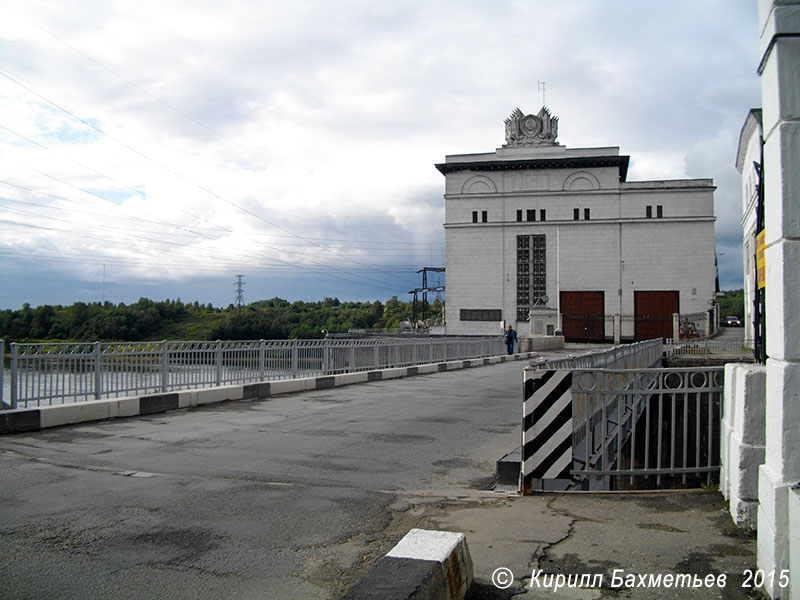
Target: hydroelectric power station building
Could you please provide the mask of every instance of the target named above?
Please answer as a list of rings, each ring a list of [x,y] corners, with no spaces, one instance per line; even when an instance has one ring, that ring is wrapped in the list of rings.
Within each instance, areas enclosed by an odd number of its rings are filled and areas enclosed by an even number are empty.
[[[618,147],[568,148],[556,142],[558,120],[545,107],[537,114],[524,114],[517,108],[505,122],[505,144],[491,153],[448,155],[444,163],[435,165],[445,178],[446,300],[446,334],[499,334],[509,323],[523,335],[552,334],[560,326],[567,341],[634,340],[673,336],[678,313],[682,323],[703,321],[712,305],[716,289],[713,193],[715,188],[711,179],[627,181],[630,156],[620,155]],[[542,321],[530,319],[531,312],[546,315],[548,310],[556,318]]]

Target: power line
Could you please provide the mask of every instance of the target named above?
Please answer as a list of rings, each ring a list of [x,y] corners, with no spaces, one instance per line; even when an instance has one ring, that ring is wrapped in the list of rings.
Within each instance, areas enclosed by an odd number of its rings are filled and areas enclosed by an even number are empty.
[[[153,159],[104,131],[92,123],[79,117],[70,111],[21,83],[1,70],[1,75],[75,119],[81,122],[102,135],[114,141],[123,147],[146,160],[213,197],[265,223],[290,235],[322,249],[333,255],[371,270],[381,272],[371,266],[338,253],[273,222],[258,214],[224,197]],[[407,282],[407,280],[397,277],[401,281]]]

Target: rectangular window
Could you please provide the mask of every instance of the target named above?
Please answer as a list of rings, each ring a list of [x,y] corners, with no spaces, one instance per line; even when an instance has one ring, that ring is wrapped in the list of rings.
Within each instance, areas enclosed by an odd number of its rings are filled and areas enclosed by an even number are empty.
[[[526,220],[530,222],[531,221],[536,221],[536,215],[535,210],[530,209],[526,211]]]
[[[488,212],[484,210],[481,214],[482,218],[482,222],[485,223],[488,221]]]
[[[545,305],[543,298],[546,293],[546,236],[541,234],[535,235],[517,235],[517,319],[521,321],[527,321],[529,310],[536,305]]]
[[[590,210],[589,208],[585,208],[584,211],[584,219],[586,220],[590,220]]]
[[[540,209],[540,221],[545,221],[546,219],[546,210],[544,209]]]
[[[477,211],[473,211],[472,214],[472,222],[474,223],[478,223],[478,213]]]
[[[651,205],[647,205],[646,208],[646,218],[652,218],[652,207]]]
[[[662,218],[663,216],[663,205],[657,205],[657,218]]]
[[[460,309],[460,321],[502,321],[502,313],[501,309]]]
[[[522,220],[522,210],[517,210],[516,213],[516,220],[517,222],[521,222]]]
[[[580,216],[580,209],[578,208],[574,208],[573,211],[573,219],[575,220],[579,220]]]

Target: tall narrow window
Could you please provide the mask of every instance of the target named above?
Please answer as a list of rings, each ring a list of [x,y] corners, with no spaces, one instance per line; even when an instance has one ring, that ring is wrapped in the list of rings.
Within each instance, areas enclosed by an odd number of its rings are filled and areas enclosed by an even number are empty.
[[[485,209],[481,214],[483,224],[484,222],[485,224],[488,220],[488,213]]]
[[[546,209],[540,209],[540,221],[546,221]]]
[[[646,208],[646,218],[652,218],[652,207],[651,205],[647,205]]]
[[[584,211],[584,219],[586,220],[590,220],[590,210],[589,208],[585,208]]]
[[[478,213],[477,211],[473,211],[472,214],[472,222],[474,223],[478,223]]]
[[[657,205],[657,218],[662,218],[663,216],[663,205]]]
[[[516,220],[517,222],[521,222],[522,220],[522,210],[517,210],[516,213]]]
[[[517,235],[517,320],[522,321],[527,320],[530,309],[537,304],[543,305],[543,297],[546,293],[546,236],[541,234],[535,235]]]
[[[536,221],[536,215],[535,210],[528,209],[526,212],[526,220],[529,221]]]
[[[574,208],[573,211],[573,219],[575,220],[579,220],[580,218],[580,209],[578,208]]]

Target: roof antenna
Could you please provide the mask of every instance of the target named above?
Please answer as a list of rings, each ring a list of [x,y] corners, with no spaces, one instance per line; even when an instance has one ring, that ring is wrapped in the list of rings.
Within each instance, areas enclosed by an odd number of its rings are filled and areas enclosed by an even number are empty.
[[[538,81],[538,91],[542,91],[542,106],[546,108],[545,95],[545,83],[547,82],[542,81]]]

